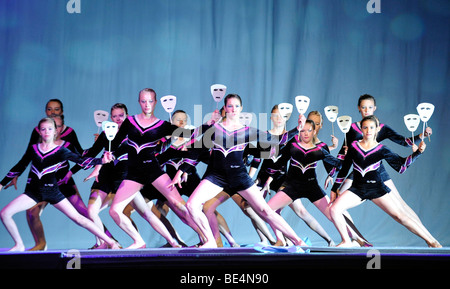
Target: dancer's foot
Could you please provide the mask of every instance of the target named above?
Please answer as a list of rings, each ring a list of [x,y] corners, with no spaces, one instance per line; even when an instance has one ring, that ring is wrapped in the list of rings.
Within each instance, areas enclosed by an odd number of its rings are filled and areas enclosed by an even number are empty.
[[[217,245],[215,241],[210,241],[212,242],[207,242],[201,245],[200,248],[217,248]]]
[[[442,248],[442,245],[436,240],[430,243],[427,243],[430,248]]]
[[[139,243],[133,243],[133,244],[126,248],[124,249],[142,249],[146,248],[146,244],[144,243],[145,244]]]
[[[16,245],[7,251],[12,252],[21,252],[25,251],[25,246],[22,244],[16,244]]]
[[[353,243],[356,243],[354,242],[358,243],[359,246],[362,247],[373,247],[373,245],[371,243],[364,239],[355,239],[357,240],[353,240]]]
[[[297,242],[295,243],[298,243],[294,245],[298,246],[305,246],[307,247],[310,246],[301,239]]]
[[[273,245],[273,246],[282,247],[286,246],[286,244],[281,240],[276,240],[278,241],[274,244]]]
[[[45,243],[39,243],[37,244],[33,247],[27,250],[30,251],[46,251],[47,249],[47,244]]]
[[[111,249],[115,250],[122,249],[122,248],[118,242],[117,241],[113,241],[113,243],[108,245],[108,248]]]
[[[102,242],[102,243],[94,248],[95,249],[107,249],[111,247],[105,242]]]
[[[336,247],[345,248],[355,247],[359,246],[351,241],[341,241],[343,242],[339,243]]]
[[[175,240],[168,241],[171,246],[171,247],[176,248],[181,248],[182,246],[174,239]]]

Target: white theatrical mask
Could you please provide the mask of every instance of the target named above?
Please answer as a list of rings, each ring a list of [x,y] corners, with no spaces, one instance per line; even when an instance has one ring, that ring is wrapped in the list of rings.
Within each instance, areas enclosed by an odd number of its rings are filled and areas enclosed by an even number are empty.
[[[333,123],[334,122],[337,120],[338,112],[338,107],[336,106],[332,106],[326,106],[324,109],[325,114],[328,120]]]
[[[290,117],[292,113],[293,109],[293,105],[289,103],[282,103],[278,104],[278,109],[281,116],[287,121]]]
[[[404,116],[404,122],[407,128],[410,132],[415,132],[417,129],[420,123],[420,116],[416,114],[408,114]]]
[[[107,111],[101,110],[98,110],[94,111],[94,120],[97,126],[98,127],[102,127],[102,122],[107,121],[109,116],[109,113]]]
[[[306,96],[302,95],[300,95],[295,97],[295,101],[296,107],[300,115],[301,114],[305,114],[309,106],[310,102],[310,98]]]
[[[352,118],[349,116],[341,116],[337,118],[337,122],[340,129],[344,134],[348,132],[350,129],[352,122]]]
[[[246,126],[250,126],[251,123],[253,119],[253,114],[250,112],[241,112],[239,117],[240,123]]]
[[[219,84],[215,84],[211,85],[211,93],[215,102],[221,102],[224,97],[225,96],[227,87],[225,85]]]
[[[417,110],[421,120],[425,123],[428,122],[432,115],[434,111],[434,105],[430,103],[421,103],[417,106]]]
[[[173,112],[176,106],[176,96],[172,95],[167,95],[160,98],[160,100],[161,104],[166,112],[170,114],[171,113]]]
[[[108,121],[104,121],[102,124],[102,128],[105,133],[106,137],[109,141],[112,141],[115,137],[118,131],[118,124],[114,122]]]

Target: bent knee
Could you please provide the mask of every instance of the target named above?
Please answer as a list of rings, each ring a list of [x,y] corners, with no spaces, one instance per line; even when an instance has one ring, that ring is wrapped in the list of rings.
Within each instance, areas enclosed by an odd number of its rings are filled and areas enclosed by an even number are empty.
[[[342,214],[344,211],[334,204],[330,207],[329,212],[332,220],[336,219],[336,217],[342,215]]]
[[[120,216],[121,212],[116,206],[112,205],[109,210],[109,213],[112,218],[116,218]]]
[[[88,206],[87,211],[89,218],[93,219],[92,218],[92,217],[97,216],[99,214],[99,210],[98,209],[93,207],[94,206]]]
[[[257,209],[256,208],[252,208],[255,212],[263,218],[265,219],[270,218],[273,216],[277,215],[277,213],[273,210],[267,205],[268,206],[263,206]]]
[[[203,204],[193,201],[189,200],[188,201],[185,205],[190,214],[196,214],[198,212],[202,212]]]
[[[1,220],[6,220],[4,219],[12,218],[12,214],[8,212],[7,208],[5,208],[0,211],[0,216]]]

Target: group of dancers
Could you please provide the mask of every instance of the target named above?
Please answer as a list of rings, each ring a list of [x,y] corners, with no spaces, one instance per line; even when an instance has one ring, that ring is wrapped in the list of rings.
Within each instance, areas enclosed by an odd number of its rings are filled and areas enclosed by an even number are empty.
[[[25,251],[25,246],[12,216],[24,210],[36,245],[29,250],[45,250],[47,245],[40,215],[49,202],[76,223],[90,231],[96,238],[95,248],[121,248],[99,216],[100,211],[109,207],[109,214],[118,226],[132,238],[133,242],[127,249],[145,248],[146,244],[131,216],[135,210],[173,247],[187,246],[166,217],[170,209],[188,226],[198,234],[200,247],[209,248],[223,246],[221,234],[226,238],[231,246],[240,246],[233,238],[225,218],[215,209],[231,197],[251,221],[262,242],[280,246],[290,245],[308,246],[279,213],[288,205],[309,227],[323,238],[329,246],[335,246],[333,240],[319,223],[302,205],[301,198],[308,198],[335,226],[342,240],[337,246],[372,246],[356,227],[347,210],[369,199],[398,222],[425,241],[429,247],[442,247],[424,226],[417,215],[403,200],[383,165],[382,159],[401,174],[424,152],[426,145],[423,139],[433,133],[430,127],[413,139],[403,137],[375,117],[376,103],[374,96],[365,94],[358,99],[358,109],[363,120],[353,123],[346,137],[347,145],[343,145],[336,158],[329,152],[337,148],[338,140],[333,135],[330,147],[318,137],[323,121],[320,111],[312,111],[306,116],[300,114],[297,126],[287,131],[286,122],[276,104],[271,111],[272,128],[265,132],[244,124],[239,119],[244,105],[239,94],[227,94],[221,111],[215,110],[208,121],[196,128],[187,128],[187,114],[181,110],[174,111],[169,122],[155,117],[157,97],[153,89],[147,88],[139,91],[138,100],[142,113],[129,116],[126,105],[118,103],[111,106],[110,117],[120,128],[111,142],[103,132],[98,135],[90,148],[83,150],[73,129],[64,124],[63,103],[57,99],[51,99],[46,105],[46,117],[40,120],[33,132],[25,154],[0,183],[0,189],[16,186],[18,178],[31,163],[25,191],[1,210],[0,217],[15,244],[10,250]],[[94,179],[88,203],[84,203],[72,177],[79,169],[93,169],[87,179]],[[404,159],[379,142],[387,138],[400,145],[412,147],[413,153]],[[324,189],[333,183],[329,197],[318,183],[315,169],[321,160],[328,175]],[[204,175],[200,176],[195,166],[202,162],[207,166]],[[277,192],[266,202],[265,197],[270,191]],[[186,202],[181,195],[189,197]],[[69,161],[75,164],[70,168]]]

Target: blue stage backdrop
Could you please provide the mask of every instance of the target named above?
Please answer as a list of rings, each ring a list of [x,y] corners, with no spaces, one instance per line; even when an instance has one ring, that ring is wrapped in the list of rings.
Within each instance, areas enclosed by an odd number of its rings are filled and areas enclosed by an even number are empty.
[[[403,115],[415,112],[419,102],[432,102],[437,109],[428,124],[434,130],[430,140],[426,140],[427,150],[403,176],[385,165],[404,200],[412,207],[432,234],[444,245],[450,245],[449,206],[449,162],[450,156],[449,121],[450,29],[450,2],[446,0],[381,0],[377,1],[357,0],[218,0],[48,0],[44,1],[0,0],[0,173],[2,178],[24,153],[32,130],[43,116],[45,103],[53,97],[63,100],[66,124],[75,130],[84,149],[92,145],[97,128],[92,113],[99,109],[109,110],[115,102],[124,102],[132,115],[140,112],[137,100],[139,90],[148,87],[156,89],[158,97],[170,94],[178,96],[177,108],[187,110],[194,124],[217,107],[210,94],[210,85],[217,83],[226,84],[229,93],[238,93],[243,99],[244,110],[262,117],[253,124],[261,128],[271,124],[264,117],[275,103],[293,102],[296,95],[308,95],[311,99],[310,110],[322,111],[326,105],[338,105],[340,115],[349,115],[358,121],[357,98],[366,93],[376,96],[378,117],[402,135],[411,136],[403,122]],[[369,201],[350,211],[358,229],[377,246],[426,246],[425,242],[408,231]],[[41,216],[49,248],[88,248],[94,244],[94,236],[70,221],[53,207],[48,206]],[[230,199],[217,209],[225,218],[235,239],[242,244],[260,241],[250,221]],[[314,245],[327,245],[288,208],[281,213],[301,237],[308,237]],[[166,242],[135,212],[132,216],[149,247],[158,247]],[[341,241],[335,227],[308,200],[303,200],[305,207],[323,226],[336,242]],[[198,243],[198,237],[171,212],[168,217],[187,244]],[[19,179],[17,192],[13,187],[2,191],[0,197],[1,208],[24,191],[28,170]],[[131,244],[131,239],[120,230],[105,210],[100,213],[107,227],[124,246]],[[27,247],[34,244],[23,212],[14,217]],[[74,176],[83,200],[87,203],[92,181],[82,182],[89,172],[82,171]],[[0,247],[11,247],[14,243],[2,225],[0,231]],[[320,138],[330,144],[331,123],[325,119]],[[386,145],[402,156],[410,155],[410,150],[386,140]],[[326,178],[321,163],[317,170],[321,185]],[[158,105],[157,116],[167,120],[168,114]],[[342,145],[344,137],[335,124],[335,133]],[[194,105],[201,105],[202,115],[194,113]],[[287,127],[296,126],[295,112]]]

